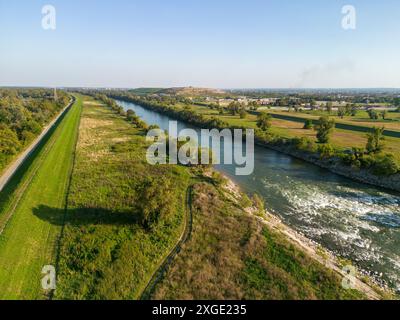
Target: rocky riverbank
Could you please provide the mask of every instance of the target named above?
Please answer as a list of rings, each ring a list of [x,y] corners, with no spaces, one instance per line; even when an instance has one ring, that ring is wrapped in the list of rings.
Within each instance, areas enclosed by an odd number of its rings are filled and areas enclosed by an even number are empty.
[[[367,271],[354,267],[347,262],[345,263],[332,252],[322,247],[316,242],[308,238],[303,234],[296,231],[285,224],[276,216],[268,212],[268,208],[263,215],[257,214],[257,208],[250,207],[244,209],[247,213],[260,221],[271,229],[285,236],[288,241],[300,249],[314,259],[343,278],[343,285],[349,284],[349,288],[354,288],[365,294],[370,300],[395,299],[395,294],[384,282],[380,281],[379,275],[369,274]],[[238,185],[226,176],[224,176],[226,183],[222,186],[229,198],[239,204],[243,193]],[[349,270],[354,270],[354,273],[349,274]]]
[[[321,159],[319,155],[299,150],[287,145],[266,144],[258,141],[257,144],[286,154],[326,169],[336,174],[364,183],[400,192],[400,174],[397,174],[389,176],[380,176],[374,175],[370,170],[356,168],[342,164],[340,159],[337,158]]]

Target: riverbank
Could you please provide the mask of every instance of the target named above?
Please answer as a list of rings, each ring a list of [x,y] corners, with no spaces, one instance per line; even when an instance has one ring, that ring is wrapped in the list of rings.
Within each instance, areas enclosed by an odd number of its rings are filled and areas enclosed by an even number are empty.
[[[391,295],[362,281],[357,277],[349,277],[340,265],[325,250],[312,245],[310,241],[285,225],[277,218],[267,213],[261,213],[256,203],[248,198],[233,181],[221,176],[213,169],[205,170],[203,181],[194,185],[192,206],[193,212],[193,228],[192,235],[182,247],[179,254],[171,263],[153,294],[152,299],[161,300],[221,299],[238,300],[248,299],[263,300],[340,300],[367,299],[371,300],[390,299]],[[347,288],[343,285],[348,278],[351,282]]]
[[[382,175],[375,175],[372,169],[357,168],[353,166],[344,164],[342,159],[338,157],[322,157],[319,152],[314,152],[304,151],[298,148],[289,141],[284,139],[280,139],[270,142],[265,141],[256,136],[254,141],[257,145],[275,150],[313,164],[320,167],[347,178],[360,182],[398,192],[400,192],[400,173],[386,176]],[[221,130],[226,128],[235,129],[238,127],[229,126],[224,122],[218,119],[203,119],[200,114],[195,114],[188,116],[189,111],[166,108],[149,103],[143,103],[143,101],[123,96],[115,95],[110,95],[111,98],[140,105],[141,107],[165,114],[174,118],[195,126],[203,128],[216,128]]]
[[[273,150],[284,153],[291,156],[313,164],[337,174],[350,179],[373,186],[379,187],[398,192],[400,192],[400,174],[397,174],[389,176],[378,176],[373,174],[370,170],[352,167],[353,166],[342,165],[340,158],[322,158],[317,154],[296,149],[291,145],[285,145],[267,144],[256,140],[257,145],[273,149]]]
[[[356,289],[348,290],[341,286],[342,276],[315,259],[303,248],[287,239],[287,235],[278,232],[258,219],[256,215],[245,211],[245,207],[252,207],[254,203],[243,193],[239,195],[240,200],[235,200],[234,196],[222,190],[222,180],[211,173],[207,176],[201,176],[193,189],[193,232],[188,241],[183,244],[181,251],[165,272],[165,277],[155,289],[153,298],[158,299],[279,299],[340,299],[380,299],[379,294],[369,293]],[[114,112],[118,113],[117,109],[113,108]]]
[[[365,271],[356,269],[354,274],[348,274],[348,270],[354,268],[349,261],[342,261],[332,252],[322,247],[317,243],[296,231],[285,224],[276,216],[268,212],[267,208],[262,215],[258,214],[258,209],[254,207],[247,207],[244,211],[276,232],[283,235],[287,240],[324,266],[334,272],[343,279],[343,284],[362,292],[371,300],[392,299],[395,295],[386,285],[378,280],[367,275]],[[237,184],[228,177],[224,175],[225,183],[223,187],[228,195],[239,205],[241,202],[243,192]]]

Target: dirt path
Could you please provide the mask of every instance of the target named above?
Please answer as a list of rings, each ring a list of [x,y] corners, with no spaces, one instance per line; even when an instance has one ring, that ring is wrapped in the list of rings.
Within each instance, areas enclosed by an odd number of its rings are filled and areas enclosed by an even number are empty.
[[[177,243],[171,251],[162,261],[159,266],[155,271],[141,295],[140,300],[150,300],[156,286],[163,277],[165,273],[168,269],[174,259],[181,250],[183,244],[187,242],[190,238],[192,231],[192,225],[193,221],[192,208],[191,204],[192,202],[192,189],[193,185],[188,187],[186,194],[186,202],[185,227],[180,238]]]

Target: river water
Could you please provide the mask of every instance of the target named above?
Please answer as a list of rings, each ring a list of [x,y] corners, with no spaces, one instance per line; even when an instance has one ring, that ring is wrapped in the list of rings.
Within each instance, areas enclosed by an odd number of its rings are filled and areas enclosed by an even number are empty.
[[[287,155],[265,148],[255,146],[255,169],[253,174],[249,176],[236,176],[234,165],[217,165],[216,168],[234,181],[248,194],[257,193],[264,197],[268,211],[278,216],[287,225],[342,257],[350,260],[363,269],[382,278],[393,288],[400,290],[400,194],[358,183]],[[125,110],[131,109],[135,111],[138,116],[148,124],[157,124],[161,129],[168,130],[170,121],[176,121],[169,117],[132,103],[117,101]],[[194,127],[178,121],[178,130]]]

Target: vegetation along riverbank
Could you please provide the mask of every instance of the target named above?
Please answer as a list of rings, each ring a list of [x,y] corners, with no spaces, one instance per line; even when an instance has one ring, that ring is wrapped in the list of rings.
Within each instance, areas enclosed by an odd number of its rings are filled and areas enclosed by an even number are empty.
[[[318,122],[328,124],[320,128],[301,129],[306,135],[302,136],[298,135],[290,136],[274,129],[274,124],[268,113],[262,112],[250,119],[241,119],[240,114],[234,116],[230,115],[222,115],[218,112],[211,110],[211,114],[204,111],[204,107],[200,108],[192,104],[186,104],[175,102],[165,102],[146,96],[137,96],[127,92],[113,92],[108,95],[113,98],[135,103],[147,108],[160,112],[187,123],[204,128],[216,128],[220,129],[229,128],[255,128],[256,143],[307,161],[336,173],[361,182],[393,190],[400,191],[400,169],[399,162],[400,154],[398,138],[384,138],[379,128],[371,128],[370,133],[347,133],[339,132],[340,136],[338,142],[332,141],[332,134],[335,130],[331,119],[322,116]],[[309,134],[316,136],[314,140],[310,138]],[[318,131],[322,132],[318,140]],[[347,139],[340,139],[344,135]]]
[[[75,211],[71,217],[71,225],[67,224],[61,251],[63,272],[60,278],[63,288],[59,297],[111,298],[116,295],[131,298],[139,298],[150,282],[156,280],[146,294],[147,298],[249,299],[253,298],[272,299],[347,299],[382,298],[382,293],[365,284],[354,290],[347,290],[342,287],[343,276],[327,264],[321,263],[299,244],[288,240],[288,236],[260,220],[257,214],[265,218],[263,203],[256,195],[252,199],[227,185],[228,181],[206,168],[190,168],[182,166],[157,166],[147,168],[143,151],[147,145],[143,136],[149,128],[133,114],[123,113],[113,101],[104,99],[101,103],[109,105],[110,109],[86,104],[83,119],[87,129],[86,116],[92,123],[90,131],[81,136],[96,137],[97,143],[86,143],[78,144],[77,170],[74,176],[77,189],[71,193],[71,210]],[[142,172],[163,172],[168,177],[171,169],[173,173],[174,185],[184,188],[192,187],[189,206],[192,212],[192,225],[190,235],[181,243],[185,220],[185,200],[179,197],[169,219],[161,216],[148,230],[140,221],[138,207],[144,199],[139,195],[142,191]],[[95,212],[103,212],[99,208],[107,208],[106,198],[114,205],[121,201],[124,191],[119,191],[123,176],[125,182],[127,174],[131,183],[132,197],[123,202],[127,219],[116,228],[94,217]],[[109,167],[117,157],[122,165],[120,174],[113,166],[114,178],[108,177]],[[81,216],[86,218],[92,210],[93,221],[81,226],[73,221]],[[116,224],[123,212],[104,212],[105,222],[112,217]],[[163,263],[178,244],[179,252],[168,264]],[[92,168],[89,181],[83,182],[80,172],[87,174],[88,167]],[[132,269],[128,268],[120,275],[114,271],[122,269],[122,265],[137,266]],[[146,260],[142,250],[152,252],[153,260]],[[99,182],[102,187],[92,191],[88,186]],[[158,185],[163,190],[171,190],[164,181]],[[173,218],[177,213],[175,224],[166,224],[166,220]],[[100,153],[101,157],[89,152],[100,143],[95,154]],[[90,202],[81,195],[89,193]],[[159,246],[160,231],[164,245]],[[70,282],[80,278],[71,289]],[[154,198],[155,208],[161,199]],[[137,246],[137,237],[141,238],[141,246]],[[152,240],[159,244],[154,249]],[[90,265],[91,270],[81,267]],[[78,149],[85,145],[86,151]],[[87,253],[77,255],[80,250]],[[123,287],[124,291],[114,290]],[[116,245],[123,241],[122,247]],[[90,163],[96,160],[96,166]],[[121,226],[125,231],[121,233]]]

